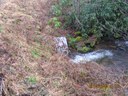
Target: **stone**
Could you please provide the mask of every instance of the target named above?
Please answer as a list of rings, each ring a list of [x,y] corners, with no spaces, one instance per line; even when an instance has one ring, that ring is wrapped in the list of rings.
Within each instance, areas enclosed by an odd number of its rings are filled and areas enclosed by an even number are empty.
[[[68,45],[66,37],[55,37],[54,39],[56,44],[56,48],[57,52],[63,54],[67,54],[68,56],[69,50],[68,49]]]

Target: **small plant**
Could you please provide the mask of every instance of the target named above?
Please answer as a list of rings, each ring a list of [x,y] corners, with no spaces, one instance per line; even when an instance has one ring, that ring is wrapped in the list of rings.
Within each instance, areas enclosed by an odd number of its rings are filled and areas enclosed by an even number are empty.
[[[41,53],[39,49],[36,48],[32,50],[31,53],[34,58],[38,58],[41,57]]]
[[[36,84],[37,80],[35,76],[31,76],[29,77],[28,77],[27,81],[32,84]]]
[[[57,17],[52,18],[51,20],[49,20],[48,24],[51,25],[52,25],[56,28],[60,28],[62,24],[61,23]]]

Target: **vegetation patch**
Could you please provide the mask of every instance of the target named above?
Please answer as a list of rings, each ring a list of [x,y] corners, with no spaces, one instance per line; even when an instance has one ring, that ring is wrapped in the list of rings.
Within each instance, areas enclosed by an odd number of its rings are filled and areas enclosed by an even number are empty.
[[[118,0],[114,1],[110,0],[88,0],[90,1],[82,0],[78,0],[80,1],[74,0],[58,0],[58,3],[54,5],[53,6],[53,14],[59,18],[61,17],[62,18],[62,22],[64,22],[64,27],[66,28],[70,28],[77,31],[77,32],[72,33],[72,39],[69,39],[70,46],[74,48],[74,44],[77,50],[79,50],[79,48],[77,48],[77,43],[79,43],[76,39],[80,36],[82,39],[79,41],[81,42],[82,40],[83,44],[82,43],[81,47],[85,47],[83,49],[86,47],[93,48],[97,43],[98,42],[102,40],[109,40],[122,39],[127,40],[128,38],[128,13],[127,15],[128,9],[128,2],[125,0]],[[90,51],[88,50],[87,50],[85,51]],[[88,41],[90,42],[87,42]]]
[[[36,84],[37,82],[37,80],[35,76],[32,76],[28,77],[27,81],[32,84]]]
[[[33,49],[31,52],[31,53],[34,58],[38,58],[41,57],[41,51],[40,50],[36,48],[37,49]]]

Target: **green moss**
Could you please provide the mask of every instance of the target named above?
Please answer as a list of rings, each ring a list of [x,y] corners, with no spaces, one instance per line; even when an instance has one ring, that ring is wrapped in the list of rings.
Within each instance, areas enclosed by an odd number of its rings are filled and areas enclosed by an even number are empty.
[[[62,24],[57,17],[55,17],[51,18],[48,22],[48,25],[52,25],[56,28],[60,28]]]
[[[81,33],[82,32],[79,31],[75,32],[75,35],[81,35]]]
[[[78,42],[82,41],[82,37],[80,36],[78,36],[74,39],[76,39],[76,42]]]
[[[85,53],[91,50],[91,48],[86,46],[78,48],[77,47],[77,51]]]

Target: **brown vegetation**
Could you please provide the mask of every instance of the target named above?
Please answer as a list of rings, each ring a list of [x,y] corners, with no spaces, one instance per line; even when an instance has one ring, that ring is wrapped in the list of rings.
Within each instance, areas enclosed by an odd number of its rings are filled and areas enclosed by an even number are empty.
[[[0,9],[0,62],[1,60],[0,67],[0,74],[2,73],[4,76],[4,82],[3,89],[5,96],[125,96],[123,91],[126,91],[128,79],[126,75],[115,74],[112,70],[110,71],[109,69],[95,63],[81,64],[77,65],[73,64],[69,61],[69,58],[56,53],[53,46],[52,39],[54,35],[54,29],[47,24],[49,17],[49,13],[48,12],[51,4],[51,0],[9,0],[5,3],[3,3]]]

